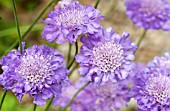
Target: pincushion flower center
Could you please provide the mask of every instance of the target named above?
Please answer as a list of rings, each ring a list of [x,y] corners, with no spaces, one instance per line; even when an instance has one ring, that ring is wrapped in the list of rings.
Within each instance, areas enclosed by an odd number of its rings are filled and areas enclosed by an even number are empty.
[[[63,26],[67,27],[75,25],[79,25],[83,23],[83,17],[85,14],[84,15],[84,10],[80,10],[79,8],[79,10],[73,9],[71,10],[65,10],[65,12],[63,12],[63,13],[58,16],[60,17],[57,17],[56,22],[63,25]]]
[[[170,88],[169,90],[170,86],[170,78],[164,75],[161,75],[157,77],[153,77],[149,78],[147,82],[146,83],[146,89],[149,93],[149,94],[153,96],[155,100],[161,103],[165,103],[163,102],[167,103],[166,102],[170,96]]]
[[[160,0],[141,0],[141,7],[142,11],[143,11],[149,14],[152,14],[159,11],[160,9],[161,11],[162,5],[162,1]]]
[[[124,57],[123,56],[123,51],[122,46],[118,44],[114,44],[110,42],[105,42],[107,43],[101,43],[98,47],[94,47],[93,50],[93,61],[92,59],[94,66],[95,64],[98,68],[99,67],[100,70],[104,72],[114,72],[116,68],[120,67],[122,63]]]
[[[17,73],[21,74],[21,76],[25,79],[27,83],[32,83],[36,84],[39,83],[43,83],[48,76],[49,78],[51,71],[51,66],[50,62],[51,56],[45,57],[43,55],[39,55],[35,54],[36,55],[27,55],[22,57],[21,59],[21,63],[16,70]]]

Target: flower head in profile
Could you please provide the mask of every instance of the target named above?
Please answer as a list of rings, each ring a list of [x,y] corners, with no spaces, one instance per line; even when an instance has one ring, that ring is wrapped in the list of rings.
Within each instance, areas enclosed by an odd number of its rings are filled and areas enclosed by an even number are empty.
[[[68,83],[68,79],[66,75],[69,71],[65,68],[64,56],[55,50],[46,46],[42,46],[38,47],[39,46],[35,45],[33,47],[23,50],[23,53],[21,54],[17,51],[12,51],[5,56],[3,56],[1,61],[0,62],[2,66],[3,72],[0,76],[0,84],[4,86],[5,89],[9,90],[11,89],[20,101],[21,101],[24,94],[28,94],[29,96],[34,98],[34,103],[38,105],[44,105],[46,104],[45,100],[51,98],[53,95],[56,99],[60,95],[62,88],[62,86]]]
[[[102,35],[97,35],[97,34],[84,36],[81,39],[81,43],[82,41],[83,45],[80,50],[81,54],[77,54],[76,57],[76,61],[79,63],[80,67],[79,71],[81,75],[87,78],[87,80],[100,84],[106,82],[110,80],[114,82],[124,79],[127,77],[131,69],[132,65],[131,61],[134,60],[134,52],[137,48],[137,46],[130,40],[128,40],[129,34],[125,32],[121,35],[118,34],[114,32],[112,28],[109,28],[105,30],[104,29]]]
[[[154,29],[170,30],[170,6],[167,1],[168,0],[128,0],[125,4],[127,8],[127,9],[126,13],[128,17],[132,20],[134,24],[138,27],[146,29],[151,29],[156,30]]]
[[[169,111],[170,103],[170,72],[165,69],[166,68],[161,68],[158,70],[157,70],[150,68],[146,68],[143,72],[139,72],[135,77],[133,87],[132,89],[134,93],[135,92],[134,97],[137,101],[138,102],[138,106],[139,110],[146,111]]]
[[[102,27],[99,21],[103,19],[103,15],[102,17],[98,9],[96,9],[91,6],[83,6],[77,2],[76,1],[67,6],[65,4],[64,8],[57,8],[53,11],[50,12],[47,19],[43,22],[48,25],[46,26],[45,26],[42,34],[43,38],[47,40],[49,42],[54,42],[56,39],[58,44],[62,44],[66,41],[68,41],[71,43],[77,42],[76,41],[79,35],[87,33],[91,33],[92,34],[99,31],[99,30]]]
[[[149,61],[148,67],[153,68],[157,69],[155,68],[161,68],[162,67],[170,70],[170,53],[168,52],[166,52],[163,57],[155,57],[154,60],[153,59],[150,63]]]

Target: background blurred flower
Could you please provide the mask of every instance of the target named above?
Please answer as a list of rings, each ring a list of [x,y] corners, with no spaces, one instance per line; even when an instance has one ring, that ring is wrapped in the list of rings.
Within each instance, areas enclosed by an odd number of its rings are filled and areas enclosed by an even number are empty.
[[[83,36],[80,41],[84,44],[83,45],[80,50],[81,54],[77,54],[76,57],[76,61],[79,63],[80,67],[79,71],[81,75],[86,77],[87,79],[88,80],[97,83],[102,83],[106,82],[110,80],[113,82],[124,79],[127,77],[132,67],[132,65],[131,61],[134,60],[134,52],[137,48],[137,47],[131,40],[127,40],[129,36],[129,34],[125,32],[120,36],[120,35],[114,32],[112,28],[109,28],[105,30],[104,29],[102,34],[96,35],[98,34],[90,35],[89,33],[87,37]]]
[[[118,110],[127,105],[127,104],[130,100],[132,96],[131,91],[131,86],[132,82],[129,77],[129,79],[124,80],[114,83],[110,81],[109,81],[102,85],[96,87],[95,92],[96,90],[96,96],[98,97],[97,102],[98,102],[98,106],[100,106],[97,108],[101,110],[99,111],[109,111]]]
[[[94,90],[91,84],[89,85],[79,93],[70,106],[71,110],[72,111],[95,111],[96,106],[97,108],[96,100],[96,96],[94,92]],[[58,99],[54,99],[53,104],[61,107],[64,108],[66,105],[71,99],[76,92],[85,84],[86,84],[86,80],[85,82],[84,78],[80,78],[76,83],[72,83],[71,85],[67,86],[62,89],[62,93],[60,97]]]
[[[77,2],[72,2],[70,5],[66,6],[63,8],[57,8],[53,11],[50,12],[47,19],[43,22],[48,25],[46,26],[45,26],[42,34],[43,38],[47,40],[49,42],[53,42],[57,39],[58,39],[57,42],[59,44],[65,43],[63,42],[68,41],[71,43],[77,42],[76,41],[79,35],[87,33],[91,33],[92,35],[95,31],[96,32],[100,31],[101,27],[102,27],[99,21],[103,19],[103,16],[100,15],[100,11],[96,9],[89,5],[90,6],[83,6]]]
[[[65,68],[65,64],[63,55],[62,55],[55,50],[46,46],[42,46],[38,47],[39,46],[35,45],[34,46],[23,51],[23,54],[20,54],[19,51],[11,51],[7,56],[3,56],[1,61],[0,62],[2,66],[3,71],[4,71],[0,77],[0,84],[4,86],[4,88],[8,90],[11,89],[15,94],[19,100],[20,101],[21,101],[24,94],[28,94],[29,96],[34,98],[34,103],[38,105],[44,105],[46,104],[45,100],[50,98],[53,96],[57,98],[60,95],[61,91],[63,85],[68,82],[68,78],[67,78],[66,74],[68,74],[68,70]]]
[[[167,1],[168,0],[128,0],[125,4],[127,8],[126,14],[133,22],[137,27],[140,27],[146,29],[155,29],[170,30],[170,6]]]

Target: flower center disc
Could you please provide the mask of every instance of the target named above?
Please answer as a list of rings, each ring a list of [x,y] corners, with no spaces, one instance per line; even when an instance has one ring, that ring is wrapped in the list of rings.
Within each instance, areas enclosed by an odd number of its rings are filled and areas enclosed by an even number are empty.
[[[149,78],[149,79],[146,83],[146,90],[150,93],[148,94],[152,95],[155,99],[156,100],[161,103],[163,103],[167,101],[170,96],[170,88],[169,90],[170,86],[170,78],[164,75],[161,75],[157,77],[153,77]]]
[[[22,57],[21,59],[21,63],[16,70],[17,73],[21,74],[21,76],[25,79],[27,83],[31,83],[35,84],[44,82],[46,78],[50,76],[51,68],[50,60],[51,58],[50,56],[46,57],[45,57],[42,55],[34,54],[36,55],[27,55]]]
[[[60,16],[56,18],[57,23],[64,25],[65,27],[70,26],[82,24],[83,20],[82,19],[84,15],[84,10],[79,10],[74,9],[70,10],[65,10],[65,12],[59,15]]]
[[[117,44],[114,44],[110,42],[105,42],[107,43],[101,43],[101,45],[97,47],[94,47],[93,50],[93,64],[100,68],[101,71],[106,72],[114,72],[116,68],[119,68],[117,67],[121,66],[122,60],[123,62],[123,58],[122,54],[123,54],[122,46]]]

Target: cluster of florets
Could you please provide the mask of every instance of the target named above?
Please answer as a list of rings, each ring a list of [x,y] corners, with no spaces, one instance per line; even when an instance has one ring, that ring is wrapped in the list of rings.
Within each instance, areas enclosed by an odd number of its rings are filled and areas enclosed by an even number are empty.
[[[147,111],[168,111],[170,106],[170,88],[169,90],[170,84],[170,72],[168,64],[169,64],[170,58],[170,53],[165,53],[165,56],[163,57],[155,57],[153,61],[149,62],[147,68],[146,67],[144,71],[138,72],[134,78],[134,86],[132,89],[134,93],[135,91],[134,97],[138,102],[138,107],[140,110]]]
[[[129,74],[132,67],[132,62],[130,61],[134,60],[134,52],[137,48],[137,47],[132,41],[128,39],[129,35],[126,31],[121,35],[118,34],[114,32],[112,28],[107,28],[106,30],[102,30],[102,34],[92,34],[94,35],[88,34],[87,36],[83,36],[81,37],[81,41],[83,44],[80,50],[81,54],[77,54],[76,57],[76,61],[79,63],[80,67],[79,71],[82,76],[86,77],[87,80],[100,84],[109,81],[116,82],[125,79],[128,75]]]
[[[127,2],[125,4],[127,8],[127,9],[126,13],[128,17],[132,20],[134,24],[138,27],[146,29],[151,29],[155,30],[159,29],[166,30],[170,30],[170,5],[169,5],[167,0],[127,0]]]
[[[70,3],[70,5],[65,5],[65,7],[61,8],[57,8],[53,11],[50,12],[47,19],[43,22],[48,25],[46,27],[45,25],[42,35],[42,37],[48,41],[50,43],[55,41],[56,39],[58,44],[62,44],[67,41],[71,42],[69,43],[74,43],[80,35],[88,33],[93,34],[99,31],[102,27],[100,24],[99,20],[102,20],[103,18],[100,13],[99,10],[96,9],[91,6],[83,6],[76,2],[77,1]]]
[[[103,18],[99,11],[91,6],[82,6],[79,2],[70,0],[70,1],[59,2],[60,8],[56,7],[55,10],[50,12],[47,19],[44,20],[45,25],[42,35],[42,37],[51,43],[57,40],[57,44],[62,44],[67,41],[71,43],[77,42],[79,37],[83,45],[81,46],[80,53],[75,56],[75,59],[80,67],[79,72],[82,77],[80,80],[75,83],[70,83],[68,77],[69,71],[66,67],[66,64],[64,60],[64,56],[54,49],[44,45],[40,46],[35,45],[27,49],[23,49],[21,54],[19,49],[11,51],[0,60],[0,64],[2,65],[3,72],[0,76],[0,84],[3,85],[5,90],[12,90],[19,100],[20,102],[25,94],[27,94],[34,99],[33,102],[38,105],[45,105],[47,99],[54,97],[53,104],[64,108],[78,90],[87,82],[91,82],[87,87],[80,92],[70,105],[71,111],[108,111],[117,110],[126,105],[133,96],[138,102],[138,106],[139,110],[148,111],[169,111],[170,105],[170,53],[165,53],[165,57],[155,57],[153,61],[149,62],[146,68],[142,65],[136,64],[132,62],[135,58],[134,53],[137,49],[137,45],[129,39],[129,33],[125,32],[121,35],[117,33],[111,28],[103,29],[100,22]],[[170,25],[170,7],[165,0],[131,0],[126,2],[127,10],[127,14],[138,27],[143,27],[146,29],[158,29],[169,30],[168,22]]]
[[[114,83],[110,81],[102,85],[98,86],[93,85],[92,83],[87,86],[84,90],[80,92],[76,98],[75,98],[70,107],[72,111],[112,111],[113,109],[118,110],[124,106],[126,106],[132,96],[131,93],[130,95],[131,89],[130,85],[132,82],[130,77],[127,81],[125,80],[124,80],[120,82]],[[65,107],[68,102],[79,89],[87,82],[84,78],[80,78],[76,83],[72,83],[72,84],[68,86],[63,88],[60,98],[54,102],[54,106],[55,105],[62,107]]]
[[[3,71],[4,71],[0,76],[0,84],[4,86],[4,88],[8,90],[11,89],[15,94],[19,100],[20,101],[21,101],[24,94],[28,94],[29,96],[34,98],[34,103],[38,105],[44,105],[46,104],[45,100],[50,98],[53,96],[57,98],[58,98],[59,95],[63,86],[68,83],[68,77],[66,76],[69,72],[65,67],[64,56],[57,51],[51,48],[46,46],[42,46],[38,47],[39,46],[35,45],[34,46],[25,50],[24,49],[22,54],[18,51],[11,51],[8,55],[3,57],[1,61]]]

